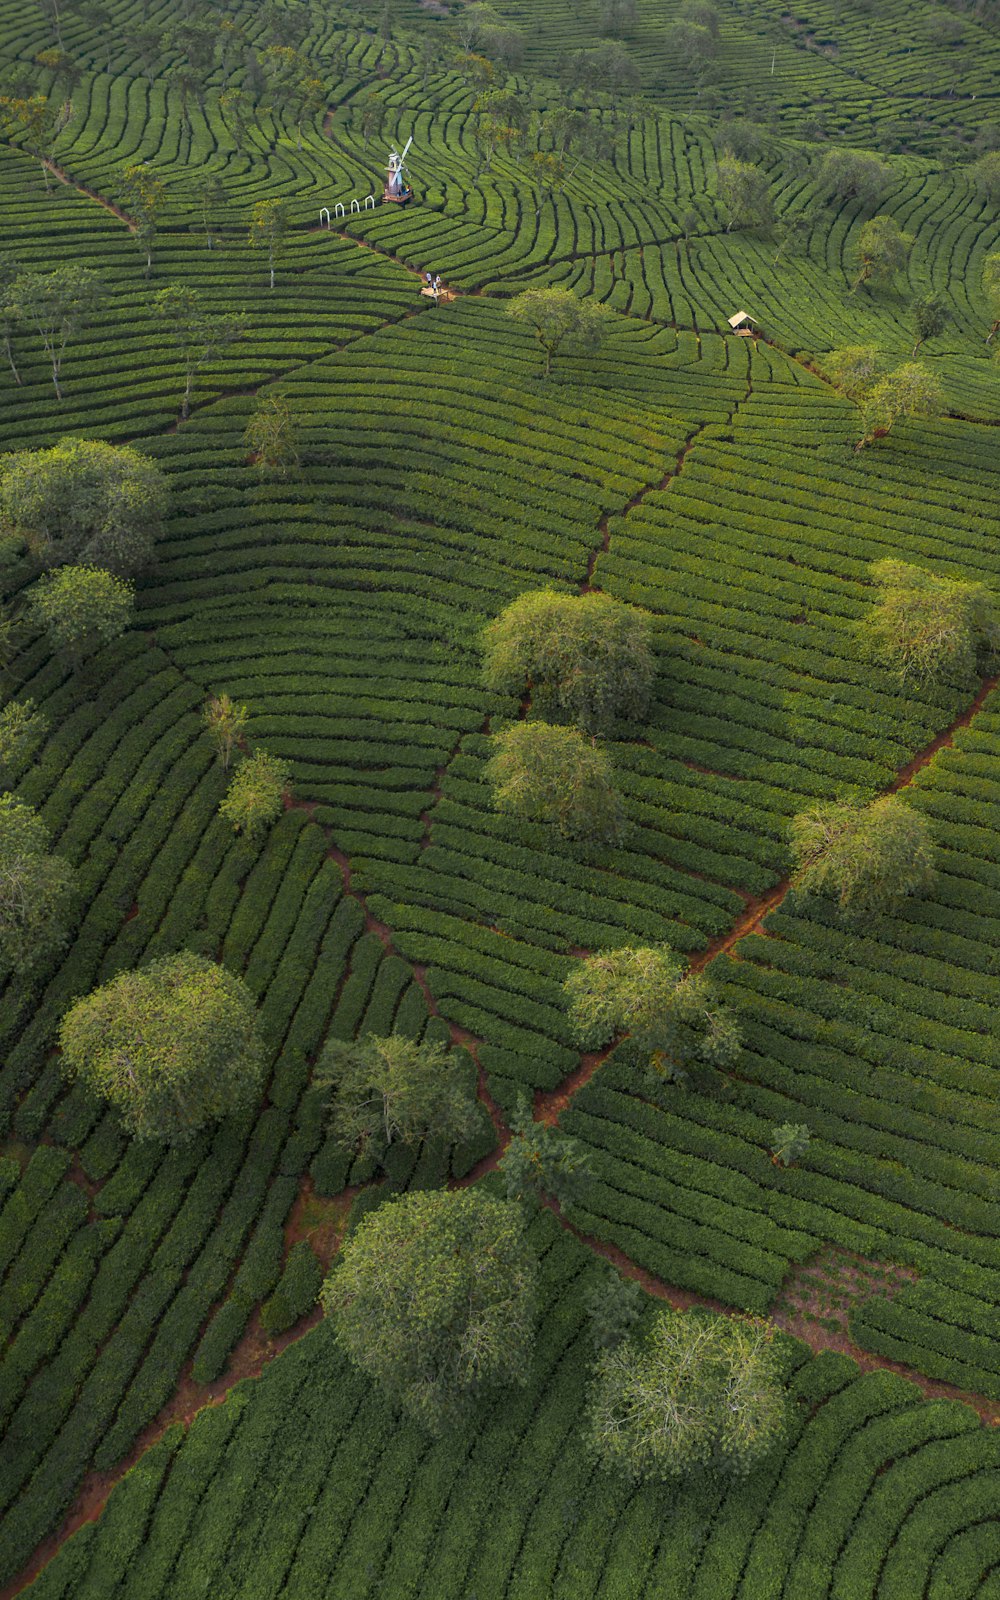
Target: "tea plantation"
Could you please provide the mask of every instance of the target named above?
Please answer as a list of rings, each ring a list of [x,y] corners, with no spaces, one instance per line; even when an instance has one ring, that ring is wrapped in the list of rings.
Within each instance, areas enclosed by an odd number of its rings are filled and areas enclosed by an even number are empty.
[[[983,266],[999,250],[1000,20],[995,3],[719,0],[697,24],[679,0],[622,3],[498,0],[474,30],[465,0],[270,0],[8,1],[0,10],[0,302],[2,450],[41,449],[69,436],[135,446],[163,469],[171,505],[127,633],[77,665],[24,623],[2,661],[2,699],[33,700],[48,731],[6,778],[77,872],[68,941],[24,976],[0,974],[0,1593],[49,1600],[417,1600],[822,1600],[965,1600],[1000,1592],[1000,690],[995,659],[964,681],[902,682],[858,649],[873,563],[892,557],[1000,592],[1000,379]],[[395,1190],[484,1183],[521,1095],[580,1143],[592,1175],[574,1204],[533,1216],[544,1303],[529,1381],[441,1439],[428,1439],[347,1362],[294,1284],[305,1240],[328,1262],[346,1223]],[[598,1252],[675,1304],[776,1316],[793,1417],[780,1449],[750,1479],[632,1487],[596,1465],[579,1438],[591,1352],[585,1306]],[[657,671],[648,719],[608,743],[631,828],[619,845],[587,847],[496,811],[484,773],[494,734],[519,716],[519,698],[482,687],[482,627],[522,592],[602,592],[650,613]],[[72,1002],[115,975],[183,949],[224,962],[258,1003],[269,1062],[256,1103],[176,1148],[130,1140],[110,1110],[61,1072],[56,1031]],[[743,1032],[737,1069],[651,1100],[620,1050],[581,1062],[562,998],[565,979],[590,951],[663,943],[710,973]],[[451,1045],[481,1100],[479,1132],[461,1145],[393,1154],[387,1179],[331,1139],[312,1074],[324,1042],[392,1032]],[[815,802],[897,789],[931,825],[940,867],[931,893],[859,928],[790,882],[789,820]],[[935,297],[945,320],[915,353],[940,383],[944,405],[858,451],[858,408],[823,376],[831,350],[874,344],[891,366],[912,359],[914,302]],[[290,800],[276,824],[249,842],[218,814],[228,781],[203,730],[205,699],[224,692],[250,708],[246,739],[290,763]],[[3,267],[94,272],[103,298],[67,341],[59,402],[37,330],[5,310]],[[513,296],[551,286],[608,307],[599,349],[560,348],[548,379],[532,329],[507,314]],[[241,316],[244,334],[201,360],[184,416],[185,357],[154,299],[169,284],[195,290],[210,322]],[[903,268],[878,289],[856,288],[860,233],[877,210],[913,239]],[[301,464],[285,475],[263,471],[244,435],[262,400],[287,401]],[[831,1255],[900,1268],[892,1293],[812,1292],[814,1262]],[[728,144],[756,167],[774,215],[734,216],[719,177]],[[1,531],[0,571],[8,614],[19,616],[39,568],[20,535]],[[829,184],[831,149],[878,152],[878,204]],[[138,163],[163,186],[151,244],[121,198],[124,168]],[[255,206],[288,206],[274,274],[247,236]],[[388,152],[410,137],[411,205],[379,204]],[[488,149],[478,97],[508,88],[523,117]],[[307,104],[265,77],[293,47],[323,89]],[[792,1122],[813,1136],[796,1164],[771,1161],[772,1129]],[[278,1290],[293,1337],[279,1355],[263,1335]],[[36,95],[61,112],[42,132],[15,109]],[[588,136],[557,131],[565,107],[584,113]],[[419,290],[428,271],[453,293],[439,303]],[[756,319],[756,337],[729,331],[740,310]]]

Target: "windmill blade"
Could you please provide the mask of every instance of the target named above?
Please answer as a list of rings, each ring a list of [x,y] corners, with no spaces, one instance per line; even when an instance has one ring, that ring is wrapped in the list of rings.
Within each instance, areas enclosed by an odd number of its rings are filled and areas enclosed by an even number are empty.
[[[413,142],[413,137],[410,136],[399,158],[399,164],[401,166]]]

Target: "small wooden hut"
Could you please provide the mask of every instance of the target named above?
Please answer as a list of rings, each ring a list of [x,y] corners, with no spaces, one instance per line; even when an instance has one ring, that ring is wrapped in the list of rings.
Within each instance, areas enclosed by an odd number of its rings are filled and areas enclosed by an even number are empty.
[[[728,318],[728,324],[733,332],[738,336],[745,337],[751,337],[760,323],[743,309]]]

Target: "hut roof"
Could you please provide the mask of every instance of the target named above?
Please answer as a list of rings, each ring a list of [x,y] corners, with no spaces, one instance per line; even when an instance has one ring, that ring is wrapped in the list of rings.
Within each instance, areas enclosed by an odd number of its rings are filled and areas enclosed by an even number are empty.
[[[736,313],[728,319],[729,326],[735,329],[746,323],[756,323],[757,319],[753,318],[750,314],[743,310]]]

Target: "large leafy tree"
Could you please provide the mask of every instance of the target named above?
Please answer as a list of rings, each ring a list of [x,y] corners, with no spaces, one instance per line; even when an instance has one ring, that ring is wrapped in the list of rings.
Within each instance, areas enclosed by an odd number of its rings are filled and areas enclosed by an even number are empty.
[[[582,1049],[600,1048],[619,1036],[628,1036],[630,1055],[666,1079],[683,1078],[688,1068],[699,1063],[720,1068],[734,1065],[740,1049],[739,1031],[731,1012],[717,1001],[708,978],[686,971],[682,961],[668,945],[645,947],[626,947],[586,957],[573,969],[564,986],[571,1028]]]
[[[288,762],[263,750],[258,750],[238,766],[219,808],[220,814],[231,823],[235,831],[252,840],[274,823],[283,810],[285,794],[290,784],[291,768]]]
[[[1000,207],[1000,149],[983,153],[969,170],[978,195],[992,207]]]
[[[533,711],[550,720],[571,722],[590,734],[609,736],[617,732],[621,723],[645,718],[655,671],[650,615],[596,591],[579,596],[543,589],[518,596],[484,631],[485,681],[489,688],[519,694],[530,688]]]
[[[727,215],[727,233],[733,226],[748,227],[765,227],[773,221],[774,211],[769,181],[765,172],[755,164],[739,160],[728,148],[719,159],[717,171],[719,194]]]
[[[424,1140],[456,1144],[472,1138],[481,1123],[474,1084],[460,1062],[442,1043],[416,1041],[396,1034],[387,1036],[369,1036],[359,1041],[329,1040],[323,1051],[315,1080],[316,1086],[330,1091],[330,1126],[335,1141],[348,1152],[371,1156],[382,1165],[393,1144],[415,1146]]]
[[[37,332],[50,366],[56,396],[61,401],[63,397],[61,378],[63,361],[70,339],[94,318],[106,299],[106,291],[96,274],[86,268],[74,266],[59,266],[48,272],[28,272],[18,277],[8,292],[9,313],[19,321],[32,326]]]
[[[15,699],[8,702],[0,713],[0,787],[7,787],[12,783],[15,772],[42,741],[49,728],[48,718],[36,708],[34,700],[19,701]]]
[[[104,644],[122,636],[132,619],[134,608],[134,590],[131,584],[100,568],[67,565],[46,574],[29,591],[27,613],[29,620],[46,634],[53,651],[64,651],[76,665]]]
[[[931,417],[939,415],[944,408],[944,396],[937,376],[924,364],[910,361],[879,378],[862,396],[860,402],[862,433],[855,447],[858,451],[888,434],[900,418],[914,416]]]
[[[0,459],[0,528],[21,536],[46,566],[67,563],[99,566],[121,575],[129,575],[148,564],[168,503],[167,483],[159,467],[135,448],[67,437],[49,450],[19,451]]]
[[[798,886],[803,893],[814,893],[835,899],[843,916],[858,921],[898,908],[906,898],[926,892],[935,879],[935,852],[928,819],[894,794],[867,804],[858,800],[821,803],[795,817],[791,825],[792,849],[800,871]]]
[[[616,844],[625,831],[624,811],[615,784],[612,766],[605,752],[584,738],[577,730],[539,722],[517,722],[494,739],[494,752],[484,772],[493,789],[496,809],[524,820],[554,824],[564,838],[603,844]]]
[[[512,1136],[498,1164],[508,1199],[531,1208],[549,1194],[563,1207],[581,1197],[592,1174],[586,1150],[579,1141],[563,1133],[556,1127],[536,1120],[526,1099],[520,1098],[510,1120]]]
[[[632,1481],[677,1479],[703,1469],[735,1477],[745,1476],[764,1460],[783,1435],[787,1424],[787,1402],[772,1326],[756,1319],[663,1311],[656,1315],[644,1338],[633,1336],[598,1353],[588,1408],[588,1442],[604,1466]]]
[[[968,681],[1000,643],[1000,623],[994,598],[982,583],[943,576],[889,557],[872,565],[870,571],[878,601],[861,622],[862,639],[867,653],[896,674],[902,682]]]
[[[553,360],[560,347],[571,347],[578,351],[591,352],[599,348],[607,329],[609,314],[606,307],[598,302],[582,299],[570,290],[554,288],[532,288],[521,292],[510,301],[506,312],[515,320],[526,323],[533,331],[544,353],[544,375],[551,374]],[[540,152],[546,158],[559,162],[558,157]]]
[[[437,1435],[467,1417],[479,1394],[526,1381],[536,1322],[536,1263],[525,1239],[520,1207],[471,1190],[415,1192],[386,1203],[365,1217],[341,1249],[338,1263],[323,1285],[322,1302],[337,1339],[352,1361],[384,1387],[388,1395],[426,1430]]]
[[[818,185],[822,191],[839,199],[856,198],[867,204],[875,204],[881,197],[891,176],[889,166],[877,154],[861,150],[835,149],[829,151],[823,161],[819,174]]]
[[[913,236],[902,231],[890,215],[879,215],[866,222],[859,231],[856,249],[858,269],[854,286],[869,285],[876,287],[888,286],[907,263],[914,240]]]
[[[268,477],[287,478],[298,470],[301,459],[297,423],[287,399],[279,394],[268,394],[259,398],[251,414],[244,433],[244,441],[252,455],[259,476],[263,479]]]
[[[51,853],[49,831],[33,809],[8,792],[0,795],[0,958],[16,972],[25,972],[65,941],[67,911],[75,880],[71,867],[60,857]]]
[[[254,1003],[242,980],[216,962],[184,951],[155,961],[141,970],[124,972],[73,1005],[60,1025],[61,1068],[69,1080],[80,1080],[118,1112],[127,1130],[137,1138],[182,1143],[213,1121],[252,1102],[262,1079],[264,1056]]]
[[[189,415],[191,394],[195,375],[200,368],[245,334],[246,322],[242,316],[224,316],[207,309],[197,289],[187,285],[170,285],[157,293],[154,299],[154,312],[167,339],[179,350],[183,363],[185,382],[181,403],[181,417],[186,419]]]

